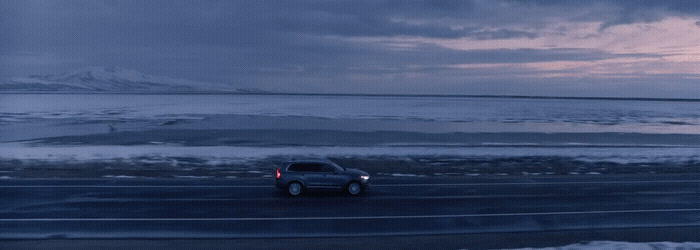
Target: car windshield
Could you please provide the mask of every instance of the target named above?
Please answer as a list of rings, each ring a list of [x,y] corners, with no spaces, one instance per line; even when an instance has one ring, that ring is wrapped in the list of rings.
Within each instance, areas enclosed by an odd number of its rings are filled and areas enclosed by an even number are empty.
[[[700,249],[700,0],[633,1],[613,0],[151,0],[0,0],[0,249],[99,249],[103,248],[244,249],[509,249],[549,248],[554,249]]]

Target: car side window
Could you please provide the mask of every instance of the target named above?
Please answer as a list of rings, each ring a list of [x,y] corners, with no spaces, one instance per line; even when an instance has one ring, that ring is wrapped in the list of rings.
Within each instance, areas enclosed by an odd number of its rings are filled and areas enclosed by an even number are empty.
[[[290,164],[287,169],[289,171],[299,171],[299,165],[297,164]]]
[[[332,173],[336,171],[337,169],[334,167],[330,165],[324,164],[321,169],[322,172],[327,172]]]
[[[310,171],[308,164],[292,164],[288,167],[288,171],[301,172],[306,172]]]
[[[309,164],[310,166],[310,172],[322,172],[322,166],[324,165],[320,164]]]
[[[324,164],[306,163],[294,163],[296,164],[292,164],[288,167],[288,171],[301,172],[323,172],[325,171],[324,166]]]

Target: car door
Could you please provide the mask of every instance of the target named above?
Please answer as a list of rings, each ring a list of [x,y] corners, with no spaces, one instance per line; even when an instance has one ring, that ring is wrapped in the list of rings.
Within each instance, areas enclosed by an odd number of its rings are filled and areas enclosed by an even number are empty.
[[[340,173],[340,169],[332,165],[328,164],[322,164],[321,171],[323,179],[323,186],[331,188],[342,188],[347,181],[345,176]]]
[[[307,182],[309,187],[317,188],[322,187],[320,188],[327,186],[328,184],[326,180],[324,180],[325,175],[321,172],[323,164],[317,163],[307,163],[309,164],[305,164],[305,170],[303,174],[305,179]]]

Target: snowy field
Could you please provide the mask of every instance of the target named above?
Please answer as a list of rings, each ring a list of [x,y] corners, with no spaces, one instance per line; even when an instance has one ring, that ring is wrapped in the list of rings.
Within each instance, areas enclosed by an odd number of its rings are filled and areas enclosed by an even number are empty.
[[[377,119],[382,120],[454,122],[453,127],[441,127],[441,131],[450,130],[464,132],[620,132],[700,134],[700,106],[698,102],[684,101],[608,100],[584,99],[547,99],[513,98],[364,96],[244,95],[159,95],[98,94],[2,94],[0,101],[0,122],[5,125],[21,122],[48,120],[74,119],[78,122],[118,122],[164,120],[199,120],[211,115],[267,116],[278,117],[312,117],[330,119]],[[437,132],[430,128],[425,128],[422,132]],[[501,124],[488,131],[482,131],[497,124]],[[509,126],[505,124],[518,124],[521,126]]]
[[[33,174],[50,177],[66,169],[101,170],[85,176],[150,176],[143,169],[177,171],[173,174],[158,172],[157,176],[238,177],[252,175],[257,171],[264,175],[282,161],[295,158],[329,158],[372,170],[375,174],[420,175],[489,175],[648,173],[700,173],[700,107],[697,102],[685,101],[448,97],[249,95],[137,95],[103,94],[4,94],[0,96],[0,178],[29,177]]]
[[[627,242],[605,241],[596,241],[594,242],[573,244],[565,246],[541,248],[522,248],[518,250],[683,250],[700,249],[700,243],[696,242],[684,242],[680,243],[670,242],[657,242],[645,243]]]

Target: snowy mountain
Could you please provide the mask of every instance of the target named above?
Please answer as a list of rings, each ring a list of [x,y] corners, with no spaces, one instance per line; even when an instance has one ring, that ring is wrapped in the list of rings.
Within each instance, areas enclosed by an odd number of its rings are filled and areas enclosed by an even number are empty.
[[[105,92],[128,93],[196,93],[213,92],[236,93],[249,93],[258,91],[236,89],[229,85],[195,81],[159,76],[147,75],[134,70],[124,69],[116,67],[89,67],[57,75],[34,75],[27,77],[21,77],[15,78],[5,81],[0,81],[0,92]]]

